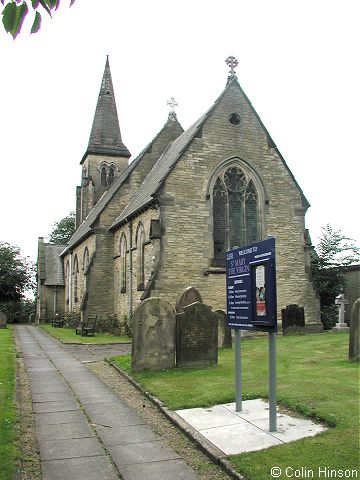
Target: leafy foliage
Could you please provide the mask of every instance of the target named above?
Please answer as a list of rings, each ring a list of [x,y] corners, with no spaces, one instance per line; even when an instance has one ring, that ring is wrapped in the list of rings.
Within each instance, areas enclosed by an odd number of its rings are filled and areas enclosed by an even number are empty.
[[[53,229],[49,237],[49,242],[53,244],[60,245],[66,245],[75,231],[75,213],[71,211],[68,216],[57,222],[53,225]]]
[[[15,40],[21,30],[26,16],[27,16],[29,10],[28,3],[24,0],[14,0],[8,1],[4,0],[0,0],[1,4],[5,6],[2,12],[2,20],[5,31],[11,34]],[[58,9],[61,0],[31,0],[32,9],[35,10],[35,15],[31,29],[31,33],[35,33],[38,32],[41,26],[41,20],[42,18],[39,9],[45,10],[50,17],[52,17],[52,13]],[[71,7],[76,0],[70,0],[70,5]]]
[[[353,240],[341,234],[340,230],[334,230],[328,223],[323,229],[323,233],[312,257],[312,275],[319,292],[321,305],[321,317],[325,330],[334,326],[336,322],[337,309],[334,303],[337,295],[343,292],[345,281],[344,274],[347,266],[360,261],[360,249],[356,247]]]
[[[0,302],[11,301],[16,301],[18,302],[24,297],[25,291],[34,289],[36,285],[35,282],[35,265],[27,258],[20,255],[20,251],[18,247],[12,246],[9,243],[1,241],[0,244]]]

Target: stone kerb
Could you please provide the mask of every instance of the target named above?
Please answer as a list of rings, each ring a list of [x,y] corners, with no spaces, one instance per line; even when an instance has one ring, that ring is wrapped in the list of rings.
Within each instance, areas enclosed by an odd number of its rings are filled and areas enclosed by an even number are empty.
[[[184,292],[179,295],[176,302],[175,309],[177,313],[181,313],[184,311],[184,307],[186,306],[197,302],[202,303],[202,298],[199,292],[196,288],[191,286],[192,287],[187,287]]]
[[[0,312],[0,328],[7,328],[7,317],[5,313],[1,311]]]
[[[349,361],[360,362],[360,297],[354,303],[351,310],[350,317],[350,327],[349,348]]]
[[[218,318],[218,347],[221,348],[232,348],[232,339],[231,330],[228,326],[227,321],[227,313],[222,310],[216,310],[215,312]]]
[[[135,309],[132,320],[133,324],[132,355],[132,371],[140,371],[145,369],[154,370],[159,370],[173,368],[175,365],[175,340],[176,320],[175,311],[172,305],[168,302],[162,299],[154,297],[145,300]]]
[[[212,311],[212,307],[199,302],[197,302],[183,307],[183,312],[177,314],[176,329],[176,363],[178,367],[209,366],[207,365],[217,364],[218,358],[218,317],[216,313]]]

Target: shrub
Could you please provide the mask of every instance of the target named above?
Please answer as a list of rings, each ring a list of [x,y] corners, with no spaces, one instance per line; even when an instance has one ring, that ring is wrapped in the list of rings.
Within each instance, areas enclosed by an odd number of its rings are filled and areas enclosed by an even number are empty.
[[[109,313],[104,316],[98,318],[96,329],[99,333],[110,333],[116,335],[120,335],[121,331],[121,329],[119,321],[116,315],[117,314],[113,314]]]
[[[77,310],[72,311],[74,312],[66,312],[64,315],[64,325],[67,327],[75,328],[76,327],[79,325],[81,319],[80,312]]]

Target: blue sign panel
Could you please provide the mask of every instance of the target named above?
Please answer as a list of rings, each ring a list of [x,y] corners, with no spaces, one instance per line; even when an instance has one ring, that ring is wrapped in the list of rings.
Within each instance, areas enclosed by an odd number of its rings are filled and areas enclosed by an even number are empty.
[[[269,239],[243,247],[233,249],[226,254],[227,314],[229,327],[239,329],[272,332],[276,332],[277,328],[276,276],[275,263],[275,238]]]

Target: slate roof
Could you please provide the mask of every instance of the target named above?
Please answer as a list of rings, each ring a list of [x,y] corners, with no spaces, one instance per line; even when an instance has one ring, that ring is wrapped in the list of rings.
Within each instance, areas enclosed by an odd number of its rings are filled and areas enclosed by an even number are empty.
[[[44,243],[45,267],[45,278],[44,285],[53,286],[63,286],[64,284],[63,270],[62,261],[60,257],[61,253],[65,247],[64,245],[58,245],[48,244]]]
[[[144,156],[151,148],[153,144],[163,131],[166,128],[167,122],[158,133],[151,141],[128,166],[114,181],[108,189],[102,196],[83,222],[74,233],[69,242],[64,248],[61,254],[63,256],[70,250],[83,240],[87,236],[92,233],[92,228],[101,213],[111,200],[115,194],[122,185],[125,182]]]
[[[271,137],[269,133],[251,103],[239,84],[236,77],[232,77],[228,81],[227,85],[221,94],[210,109],[202,116],[193,125],[174,141],[168,149],[164,152],[146,178],[140,188],[135,194],[122,212],[113,223],[109,229],[113,229],[122,223],[129,217],[135,214],[152,203],[159,189],[175,165],[179,160],[196,135],[196,134],[221,100],[228,88],[234,83],[238,86],[259,121],[267,136],[269,147],[275,148],[283,163],[300,192],[305,209],[310,206],[297,182]]]
[[[116,104],[111,75],[108,57],[107,58],[103,76],[96,108],[91,132],[87,149],[80,163],[82,164],[88,154],[97,154],[113,156],[123,156],[129,158],[131,154],[122,141],[117,112]]]

